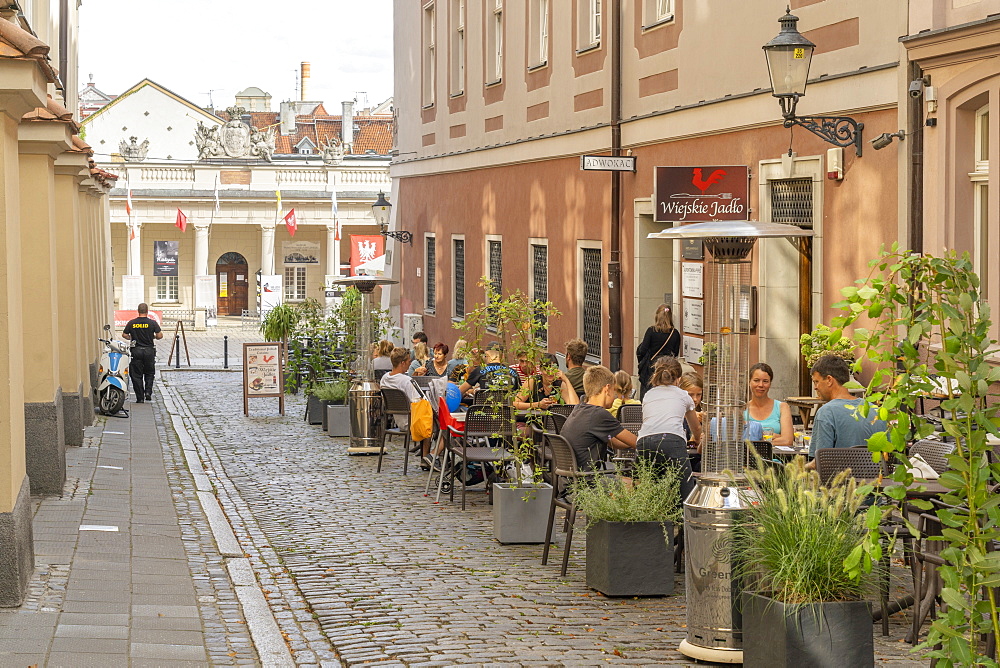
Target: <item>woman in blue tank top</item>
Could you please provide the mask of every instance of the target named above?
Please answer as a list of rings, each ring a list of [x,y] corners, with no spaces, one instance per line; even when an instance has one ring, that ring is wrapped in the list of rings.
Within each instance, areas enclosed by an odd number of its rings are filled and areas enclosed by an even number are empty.
[[[774,375],[771,367],[765,363],[757,363],[751,367],[749,373],[750,399],[744,412],[744,420],[759,422],[763,429],[772,429],[773,437],[771,441],[773,445],[791,445],[794,438],[790,408],[786,403],[770,398],[768,394]]]

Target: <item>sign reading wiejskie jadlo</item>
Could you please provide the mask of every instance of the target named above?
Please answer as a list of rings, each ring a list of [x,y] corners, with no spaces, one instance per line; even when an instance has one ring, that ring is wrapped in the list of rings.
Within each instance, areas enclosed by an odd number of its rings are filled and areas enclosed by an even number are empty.
[[[178,276],[179,241],[154,241],[154,276]]]
[[[633,156],[610,156],[582,155],[580,169],[586,171],[621,171],[636,172],[636,158]]]
[[[659,222],[691,223],[725,220],[749,220],[749,166],[720,166],[654,167],[654,221]]]

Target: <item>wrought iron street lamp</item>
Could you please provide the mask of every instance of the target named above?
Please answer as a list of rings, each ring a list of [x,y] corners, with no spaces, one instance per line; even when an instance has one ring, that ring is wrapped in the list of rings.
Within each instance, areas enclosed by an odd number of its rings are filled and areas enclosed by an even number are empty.
[[[377,201],[372,205],[373,215],[380,228],[380,232],[384,237],[395,239],[401,242],[412,245],[413,235],[411,232],[402,230],[389,231],[388,227],[392,205],[384,198],[384,192],[380,192]]]
[[[798,17],[792,15],[789,8],[779,20],[781,27],[779,34],[762,47],[765,52],[774,97],[778,98],[784,120],[784,126],[789,128],[798,125],[836,146],[843,147],[855,146],[857,156],[862,156],[862,133],[864,125],[849,117],[833,116],[796,116],[796,106],[799,98],[804,96],[812,56],[816,45],[799,33],[796,28]]]

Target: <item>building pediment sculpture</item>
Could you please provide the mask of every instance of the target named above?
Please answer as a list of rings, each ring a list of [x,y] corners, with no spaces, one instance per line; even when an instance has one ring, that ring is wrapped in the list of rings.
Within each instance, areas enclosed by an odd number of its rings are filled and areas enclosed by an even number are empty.
[[[120,154],[126,162],[141,162],[146,159],[149,147],[149,140],[145,139],[140,145],[135,136],[131,136],[128,143],[125,139],[120,140],[119,149]]]
[[[275,149],[275,127],[269,127],[262,131],[244,122],[241,117],[247,112],[243,107],[236,106],[227,108],[230,120],[221,126],[209,126],[200,121],[196,129],[195,142],[201,159],[228,157],[233,158],[261,158],[270,162]]]
[[[322,147],[322,160],[324,164],[331,165],[339,165],[342,161],[344,157],[344,149],[342,141],[336,137],[326,137]]]

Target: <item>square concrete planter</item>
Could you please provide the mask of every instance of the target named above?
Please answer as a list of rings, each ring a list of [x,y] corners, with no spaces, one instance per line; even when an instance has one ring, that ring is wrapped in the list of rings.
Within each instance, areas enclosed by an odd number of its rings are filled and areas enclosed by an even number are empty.
[[[307,424],[312,425],[321,425],[323,420],[322,414],[324,409],[323,401],[311,395],[307,395],[306,420]]]
[[[493,501],[494,536],[502,544],[523,543],[543,543],[546,535],[546,525],[553,492],[552,486],[546,483],[524,483],[519,486],[515,483],[494,483],[492,487]]]
[[[674,558],[673,549],[674,531],[672,523],[648,522],[625,523],[621,522],[598,521],[587,528],[586,553],[586,585],[608,596],[662,596],[674,594]]]
[[[341,404],[328,404],[325,408],[325,415],[324,426],[327,432],[330,437],[349,437],[351,432],[349,406]]]
[[[744,665],[795,668],[869,668],[874,666],[873,633],[870,602],[864,601],[825,602],[791,607],[760,594],[744,592],[741,596],[742,607],[743,651]]]

